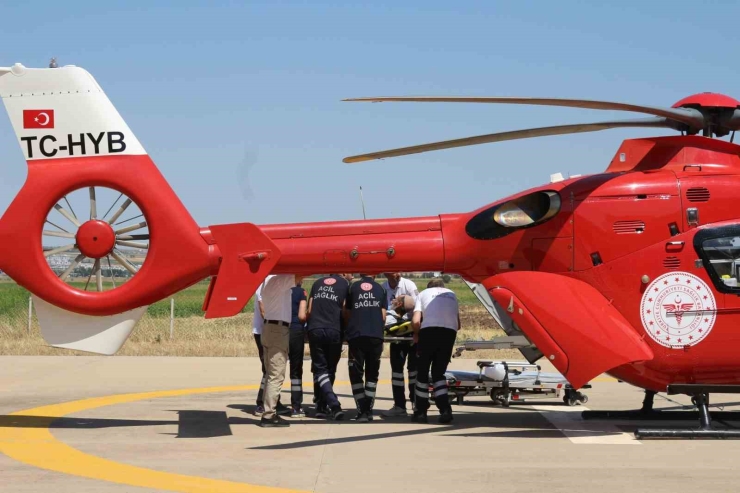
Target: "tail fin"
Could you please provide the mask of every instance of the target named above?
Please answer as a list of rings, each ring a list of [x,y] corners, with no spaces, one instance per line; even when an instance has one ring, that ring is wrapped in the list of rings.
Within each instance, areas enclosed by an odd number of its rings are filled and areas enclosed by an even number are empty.
[[[80,67],[33,69],[18,64],[0,70],[0,94],[29,167],[25,184],[0,220],[0,269],[36,296],[37,313],[44,337],[55,346],[112,354],[120,347],[147,306],[218,272],[220,265],[233,267],[236,254],[245,259],[255,250],[273,252],[269,262],[243,270],[222,272],[211,301],[210,317],[231,313],[248,298],[280,254],[272,242],[255,227],[237,230],[249,236],[237,239],[224,234],[226,258],[217,243],[221,230],[214,237],[197,225],[93,77]],[[86,210],[73,209],[67,196],[82,192]],[[91,271],[83,285],[70,281],[83,265]],[[141,266],[122,253],[127,248],[140,250]],[[46,259],[63,253],[66,264],[52,268]],[[102,203],[100,188],[112,189],[111,207]],[[43,248],[49,237],[62,243],[59,247]],[[128,281],[121,283],[111,267],[115,265]],[[142,215],[128,218],[136,205]]]
[[[25,157],[27,161],[110,155],[146,155],[143,148],[93,77],[82,68],[71,66],[52,69],[34,69],[17,64],[9,68],[0,68],[0,94]]]

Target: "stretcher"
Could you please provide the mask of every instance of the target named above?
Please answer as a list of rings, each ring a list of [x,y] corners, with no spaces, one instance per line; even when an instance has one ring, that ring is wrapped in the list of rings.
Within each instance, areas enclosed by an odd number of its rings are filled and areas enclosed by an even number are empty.
[[[573,406],[588,402],[588,396],[573,388],[562,374],[555,372],[541,372],[541,366],[527,361],[477,361],[479,372],[449,370],[445,373],[451,401],[462,405],[466,396],[489,396],[495,403],[507,407],[513,402],[523,402],[527,400],[561,398],[566,405]],[[516,330],[510,330],[505,337],[496,337],[490,340],[479,340],[465,341],[455,349],[452,358],[459,358],[464,351],[471,351],[487,349],[519,349],[525,357],[536,358],[541,355],[535,346],[522,334]],[[408,342],[412,340],[412,331],[409,322],[404,320],[393,312],[389,312],[388,323],[385,327],[384,342]],[[592,388],[589,383],[582,388]]]
[[[450,400],[461,406],[464,402],[464,398],[470,396],[489,396],[495,403],[507,407],[513,402],[522,402],[533,399],[549,399],[562,397],[563,402],[571,407],[588,401],[588,397],[583,393],[572,388],[564,376],[555,372],[542,372],[540,366],[529,362],[491,361],[477,361],[479,372],[449,370],[444,374],[448,384]],[[592,388],[589,383],[582,388]]]

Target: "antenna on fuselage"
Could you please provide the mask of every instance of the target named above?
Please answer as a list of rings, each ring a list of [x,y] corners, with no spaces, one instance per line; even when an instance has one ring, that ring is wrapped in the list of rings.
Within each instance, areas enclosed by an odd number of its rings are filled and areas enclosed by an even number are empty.
[[[366,220],[365,206],[364,201],[362,188],[361,186],[359,187],[360,193],[361,202],[363,214],[363,219]]]

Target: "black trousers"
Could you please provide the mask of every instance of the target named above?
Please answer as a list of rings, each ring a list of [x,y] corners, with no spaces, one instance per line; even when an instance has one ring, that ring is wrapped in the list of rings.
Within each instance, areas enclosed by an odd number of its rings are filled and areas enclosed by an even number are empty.
[[[303,361],[306,333],[305,329],[295,329],[291,328],[289,343],[289,354],[291,389],[291,404],[294,410],[301,408],[303,400],[303,390],[302,386],[303,372]]]
[[[311,356],[312,360],[312,372],[314,375],[314,382],[319,387],[320,393],[317,405],[318,409],[339,407],[339,401],[333,389],[337,366],[341,357],[342,347],[340,330],[331,329],[313,329],[308,331]]]
[[[441,411],[452,410],[449,400],[447,383],[444,374],[451,359],[457,332],[451,329],[439,327],[428,327],[420,330],[419,334],[417,366],[418,370],[416,391],[416,407],[418,412],[426,412],[430,406],[429,376],[431,371],[433,395],[437,408]]]
[[[264,351],[261,342],[261,334],[253,334],[258,351],[259,357],[261,362],[262,376],[256,402],[257,406],[263,406],[264,402],[264,393],[266,381],[266,371],[264,361]]]
[[[392,373],[392,385],[394,405],[405,409],[406,403],[404,381],[404,365],[406,365],[408,373],[408,379],[409,399],[413,404],[415,400],[415,391],[417,376],[417,349],[415,344],[404,342],[390,344],[390,361]]]
[[[348,341],[349,351],[348,363],[350,380],[352,385],[353,396],[359,413],[371,412],[373,410],[380,367],[380,360],[383,350],[383,340],[379,338],[367,337],[357,337]]]

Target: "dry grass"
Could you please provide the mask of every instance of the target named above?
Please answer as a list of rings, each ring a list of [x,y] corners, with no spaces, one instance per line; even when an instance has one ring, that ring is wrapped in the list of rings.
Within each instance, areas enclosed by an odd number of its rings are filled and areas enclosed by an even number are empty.
[[[233,357],[258,356],[251,331],[252,313],[244,313],[232,318],[209,320],[196,316],[175,318],[174,337],[170,340],[170,322],[168,318],[145,315],[118,354],[132,356],[218,356]],[[0,318],[0,355],[87,355],[87,353],[48,347],[40,335],[38,323],[34,320],[29,334],[25,315],[13,318],[5,316]],[[458,335],[458,342],[473,339],[485,339],[505,335],[482,306],[463,305],[461,311],[461,321],[463,328]],[[463,357],[480,359],[501,358],[522,358],[518,351],[478,351],[463,353]]]

